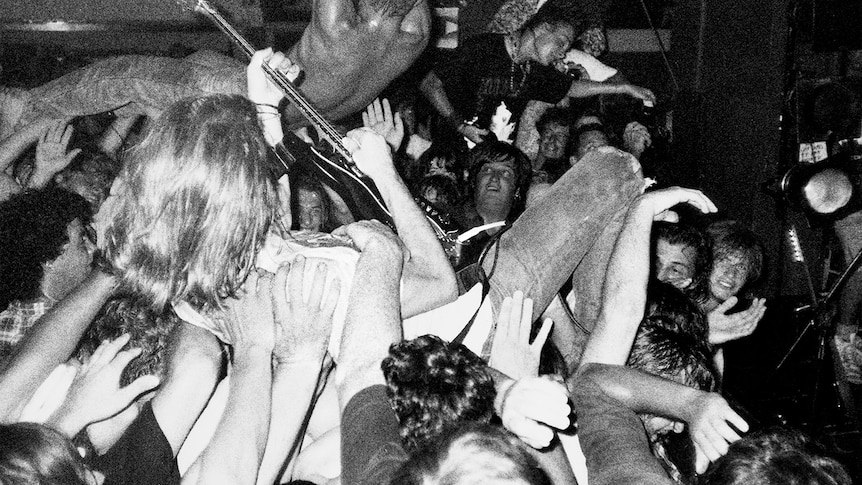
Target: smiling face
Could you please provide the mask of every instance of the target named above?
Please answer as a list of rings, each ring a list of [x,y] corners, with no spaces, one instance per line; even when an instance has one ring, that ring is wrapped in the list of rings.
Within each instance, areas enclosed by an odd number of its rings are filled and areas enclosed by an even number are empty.
[[[534,60],[544,65],[550,65],[563,59],[566,53],[574,41],[574,30],[571,25],[564,23],[554,25],[545,23],[538,26],[533,30],[534,38],[535,57]]]
[[[656,242],[655,267],[655,275],[658,280],[662,282],[668,283],[681,290],[686,289],[693,281],[695,269],[696,249],[684,244],[673,244],[661,239]]]
[[[316,192],[303,189],[298,190],[299,220],[300,229],[319,232],[324,221],[324,207],[320,195]]]
[[[746,283],[750,272],[750,266],[748,262],[741,253],[735,252],[727,255],[715,261],[713,267],[709,280],[709,290],[711,298],[718,302],[724,302],[729,298],[738,294]]]
[[[539,153],[548,159],[559,159],[564,158],[566,154],[566,150],[569,140],[569,131],[568,127],[555,123],[549,123],[545,128],[540,135],[539,144]]]

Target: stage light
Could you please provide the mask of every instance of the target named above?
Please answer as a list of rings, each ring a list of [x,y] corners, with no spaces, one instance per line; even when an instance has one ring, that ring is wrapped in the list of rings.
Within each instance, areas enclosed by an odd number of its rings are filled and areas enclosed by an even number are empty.
[[[790,169],[781,180],[781,189],[786,199],[792,206],[805,212],[811,219],[825,221],[838,219],[860,208],[862,184],[860,184],[859,167],[860,162],[855,149],[848,148],[823,161],[809,164],[801,163]]]

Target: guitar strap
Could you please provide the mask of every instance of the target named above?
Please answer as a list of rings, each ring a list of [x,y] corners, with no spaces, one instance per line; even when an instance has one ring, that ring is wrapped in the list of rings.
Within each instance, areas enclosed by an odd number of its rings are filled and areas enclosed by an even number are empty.
[[[477,262],[469,265],[456,273],[457,283],[458,281],[459,294],[463,294],[477,284],[481,284],[481,296],[479,306],[463,329],[459,333],[451,342],[462,344],[468,334],[474,323],[490,290],[489,277],[494,274],[499,253],[499,244],[496,244],[502,235],[509,228],[506,226],[496,234],[487,242],[480,255]],[[494,248],[494,259],[489,275],[484,271],[483,266],[484,261],[492,245]]]

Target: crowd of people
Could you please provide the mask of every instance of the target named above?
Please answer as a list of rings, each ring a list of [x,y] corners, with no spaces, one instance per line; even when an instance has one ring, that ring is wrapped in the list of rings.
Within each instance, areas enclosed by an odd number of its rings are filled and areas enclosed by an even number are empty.
[[[457,50],[427,72],[416,86],[388,90],[392,99],[374,99],[421,54],[428,41],[431,18],[425,1],[316,0],[311,23],[298,44],[285,53],[258,50],[243,70],[231,58],[204,52],[183,59],[125,56],[100,61],[42,86],[4,96],[0,137],[0,483],[245,483],[386,484],[419,483],[636,484],[851,483],[846,470],[819,445],[796,429],[758,427],[721,396],[725,343],[751,335],[767,309],[756,290],[765,268],[763,244],[744,224],[723,218],[706,194],[692,188],[648,186],[641,163],[658,134],[644,114],[657,97],[598,60],[606,45],[552,6],[515,25],[461,40]],[[323,178],[303,156],[331,152],[325,133],[303,125],[296,109],[265,73],[264,63],[300,85],[325,118],[362,113],[339,144],[351,155],[344,171],[363,174],[352,182]],[[385,206],[386,221],[372,220],[343,187],[357,180],[371,187]],[[314,148],[297,153],[297,142]]]

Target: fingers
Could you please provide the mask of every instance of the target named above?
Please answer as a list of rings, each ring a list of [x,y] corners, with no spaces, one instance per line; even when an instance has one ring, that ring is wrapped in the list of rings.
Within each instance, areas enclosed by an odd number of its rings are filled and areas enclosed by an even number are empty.
[[[303,289],[303,281],[305,270],[306,259],[302,256],[297,256],[291,264],[290,273],[288,279],[288,287],[289,301],[300,303],[304,301],[302,289]]]
[[[127,344],[130,339],[130,334],[126,333],[112,341],[106,341],[102,343],[92,355],[88,365],[88,369],[97,369],[106,365],[114,360],[120,350]]]
[[[553,322],[550,318],[546,318],[543,322],[541,327],[532,345],[536,351],[536,352],[540,352],[544,346],[550,333],[553,326]]]
[[[273,49],[269,46],[268,48],[256,51],[252,56],[249,62],[249,68],[255,67],[256,68],[261,68],[264,61],[270,57],[273,53]]]
[[[314,309],[319,309],[323,295],[328,269],[327,265],[324,263],[318,263],[315,268],[312,276],[311,291],[307,305]]]
[[[696,454],[695,466],[697,474],[702,474],[706,472],[710,463],[710,461],[699,445],[695,442],[694,442]]]
[[[381,103],[382,113],[382,120],[393,120],[393,116],[391,108],[390,103],[387,98],[384,98]]]
[[[379,98],[375,98],[372,104],[374,115],[378,123],[385,120],[384,116],[384,112]]]
[[[506,424],[506,428],[513,433],[530,446],[536,449],[542,449],[548,447],[554,436],[554,431],[547,426],[541,424],[522,416],[519,416],[512,419]]]
[[[367,110],[361,113],[363,124],[364,127],[368,127],[369,128],[373,126],[373,124],[370,120],[369,113],[368,115]]]
[[[287,302],[288,282],[288,278],[291,271],[291,264],[282,264],[277,271],[275,277],[273,278],[271,290],[273,298],[273,303],[280,308]]]
[[[529,340],[532,326],[533,300],[529,298],[523,299],[523,292],[517,292],[521,294],[518,296],[522,299],[521,310],[519,317],[519,341],[526,345],[529,344]]]
[[[337,278],[333,278],[326,296],[323,301],[323,305],[322,310],[323,314],[331,317],[333,314],[339,300],[341,288],[341,281]]]
[[[736,296],[732,296],[726,300],[713,310],[714,312],[719,313],[723,315],[727,313],[730,309],[734,307],[738,301],[738,299]]]
[[[160,379],[154,375],[147,375],[140,377],[121,390],[121,395],[124,401],[129,402],[129,403],[138,396],[155,388],[160,384]]]
[[[500,318],[498,322],[496,333],[502,339],[508,337],[509,331],[511,324],[513,301],[513,297],[505,297],[500,308]]]

